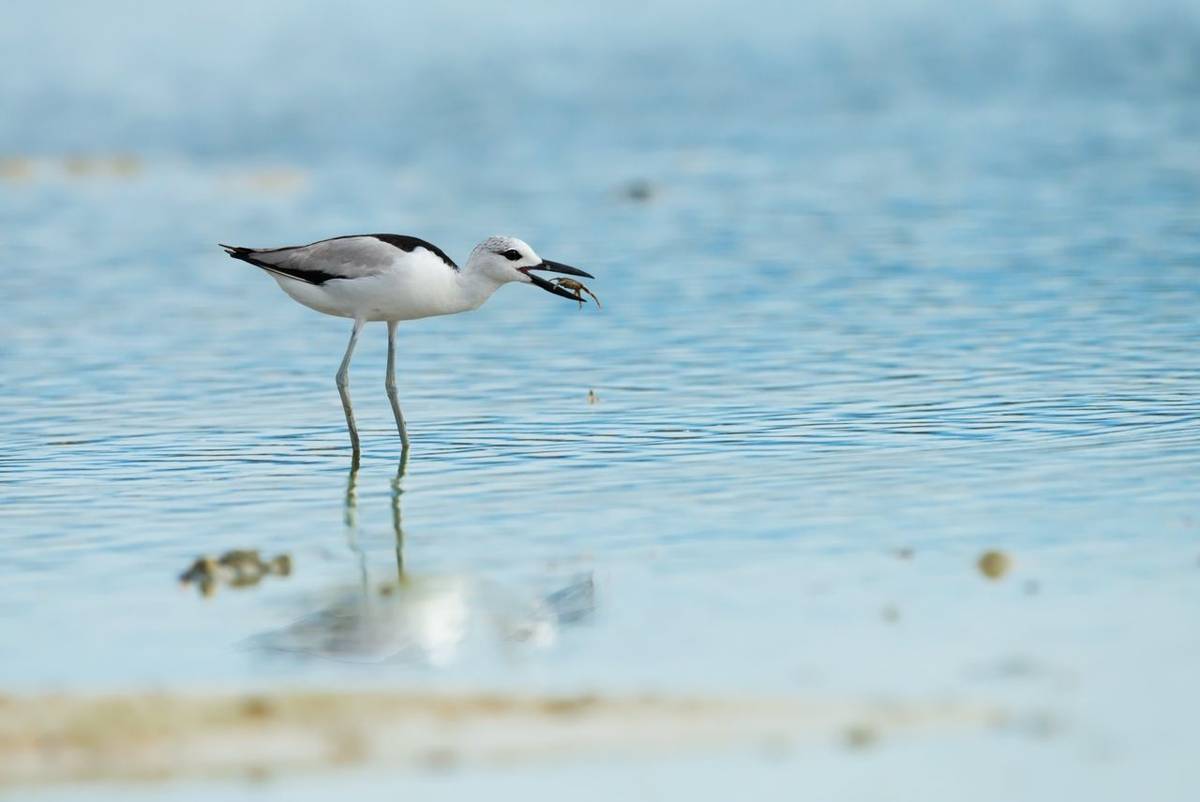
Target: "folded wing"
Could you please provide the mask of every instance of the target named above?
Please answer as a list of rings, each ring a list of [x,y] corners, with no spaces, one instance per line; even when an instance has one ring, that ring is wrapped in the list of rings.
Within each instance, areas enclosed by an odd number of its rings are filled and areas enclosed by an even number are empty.
[[[259,249],[222,245],[228,255],[273,273],[317,285],[333,280],[361,278],[381,274],[396,256],[396,248],[372,235],[341,237],[319,241],[308,245],[267,249]]]

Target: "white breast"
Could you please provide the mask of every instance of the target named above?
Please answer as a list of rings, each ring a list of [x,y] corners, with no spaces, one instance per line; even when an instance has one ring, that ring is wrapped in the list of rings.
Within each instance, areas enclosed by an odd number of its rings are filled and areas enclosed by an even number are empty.
[[[274,276],[282,289],[299,303],[326,314],[372,321],[400,321],[459,312],[472,307],[465,295],[459,273],[434,254],[420,248],[410,252],[400,251],[384,269],[369,275],[343,279],[331,279],[318,286],[280,275]]]

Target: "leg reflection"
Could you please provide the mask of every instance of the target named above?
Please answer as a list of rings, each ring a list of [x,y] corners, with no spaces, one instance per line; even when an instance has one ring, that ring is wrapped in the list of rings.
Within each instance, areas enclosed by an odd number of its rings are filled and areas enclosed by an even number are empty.
[[[587,621],[594,607],[594,589],[590,571],[548,588],[541,581],[529,586],[456,572],[410,573],[403,554],[406,545],[402,509],[407,460],[402,458],[391,481],[392,550],[395,561],[396,579],[372,584],[369,572],[369,532],[375,528],[368,523],[360,526],[357,507],[359,460],[352,460],[345,490],[344,522],[348,547],[356,558],[359,576],[358,588],[334,587],[305,604],[302,615],[286,626],[259,635],[255,645],[266,651],[357,662],[402,663],[436,667],[449,666],[468,654],[484,654],[479,647],[504,655],[514,648],[535,649],[548,647],[556,641],[560,627]]]
[[[403,492],[402,481],[406,472],[408,456],[408,451],[406,447],[402,452],[396,475],[392,482],[392,517],[398,584],[404,585],[405,577],[403,551],[404,543],[404,538],[402,526],[401,501],[401,496]]]
[[[365,552],[358,541],[357,498],[357,483],[360,464],[359,455],[356,451],[352,459],[346,487],[343,516],[347,545],[356,558],[359,566],[360,582],[365,593],[368,585],[367,557]]]

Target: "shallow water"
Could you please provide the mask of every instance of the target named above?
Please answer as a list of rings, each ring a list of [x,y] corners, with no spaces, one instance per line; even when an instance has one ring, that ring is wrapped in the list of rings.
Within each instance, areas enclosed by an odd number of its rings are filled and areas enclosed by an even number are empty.
[[[102,11],[51,5],[17,11],[19,24],[0,31],[0,48],[33,68],[0,71],[1,298],[0,471],[0,677],[5,689],[325,683],[619,691],[644,689],[984,699],[1043,716],[1064,777],[1098,763],[1124,779],[1155,765],[1166,799],[1194,747],[1200,589],[1200,281],[1200,18],[1183,6],[1022,8],[950,24],[933,9],[851,10],[818,22],[780,6],[770,31],[718,5],[591,18],[543,7],[515,17],[468,6],[405,17],[376,5],[296,16],[268,7],[232,26],[218,7],[176,32],[180,9],[158,8],[121,27]],[[476,313],[401,326],[399,386],[415,447],[406,475],[396,484],[398,446],[383,390],[384,327],[366,329],[351,374],[366,458],[354,476],[333,378],[349,326],[295,305],[265,276],[220,254],[216,241],[275,246],[356,231],[399,231],[434,240],[460,262],[483,235],[510,230],[544,254],[594,272],[602,311],[509,286]],[[295,573],[205,599],[174,580],[195,556],[236,548],[292,554]],[[1011,575],[989,583],[974,566],[989,547],[1013,556]],[[323,647],[273,648],[300,620],[324,630]],[[314,47],[324,28],[352,18],[346,37]],[[507,57],[528,38],[551,44],[524,59]],[[971,741],[959,747],[976,764],[989,746]],[[394,48],[401,22],[422,32]]]

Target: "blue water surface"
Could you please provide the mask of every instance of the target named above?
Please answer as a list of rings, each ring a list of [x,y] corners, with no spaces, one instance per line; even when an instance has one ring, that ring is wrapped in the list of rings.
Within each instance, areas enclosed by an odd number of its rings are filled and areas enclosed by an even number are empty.
[[[960,766],[1035,764],[1060,783],[1004,786],[1021,799],[1051,799],[1079,779],[1093,799],[1118,798],[1144,781],[1158,799],[1183,798],[1197,741],[1200,573],[1200,17],[1189,4],[896,5],[611,4],[608,12],[555,4],[243,4],[18,3],[0,30],[0,567],[0,681],[6,691],[284,684],[612,692],[776,693],[820,697],[986,700],[1062,722],[1054,736],[1015,746],[1004,735],[959,743]],[[384,327],[365,330],[351,376],[366,456],[354,474],[333,378],[350,326],[295,305],[258,271],[223,257],[217,241],[268,247],[369,230],[421,235],[462,261],[478,239],[504,231],[593,274],[602,310],[509,286],[476,313],[401,325],[399,386],[414,445],[405,477],[383,387]],[[175,579],[197,555],[237,548],[292,555],[294,574],[204,598]],[[986,549],[1004,550],[1014,567],[1000,582],[983,579],[974,563]],[[944,744],[905,747],[914,767],[950,754]],[[841,762],[822,760],[817,788],[835,787]],[[962,785],[948,784],[919,798],[961,798]],[[401,596],[379,602],[378,586],[398,580]]]

